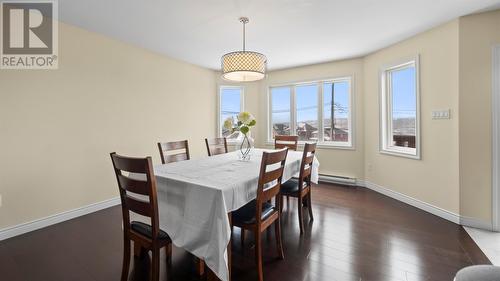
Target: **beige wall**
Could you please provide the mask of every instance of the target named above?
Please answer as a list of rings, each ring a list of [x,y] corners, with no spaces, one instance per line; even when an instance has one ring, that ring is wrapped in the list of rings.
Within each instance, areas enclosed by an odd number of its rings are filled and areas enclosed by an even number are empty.
[[[365,101],[364,105],[365,135],[365,179],[369,182],[374,183],[457,214],[459,213],[459,201],[458,116],[458,19],[439,27],[423,33],[397,44],[365,57],[364,76]],[[380,67],[418,54],[420,58],[421,152],[422,160],[416,160],[379,153],[379,75]],[[441,110],[451,108],[451,120],[431,120],[431,110]]]
[[[460,19],[459,47],[460,77],[460,175],[460,211],[463,216],[481,220],[487,222],[491,222],[491,144],[491,122],[492,52],[492,46],[500,43],[500,10],[468,16]]]
[[[109,39],[103,36],[60,23],[59,45],[60,55],[59,69],[54,71],[0,71],[0,149],[0,192],[4,203],[0,210],[0,228],[14,225],[51,215],[117,196],[117,187],[113,174],[109,154],[113,151],[129,155],[152,155],[154,162],[159,163],[156,141],[164,140],[189,139],[192,153],[195,157],[206,154],[203,138],[215,133],[216,87],[213,71],[181,62]]]
[[[259,116],[263,117],[262,119],[266,126],[259,127],[259,138],[258,143],[264,146],[267,140],[268,131],[268,109],[267,105],[268,97],[268,87],[274,85],[286,83],[310,81],[315,80],[351,76],[353,80],[352,84],[354,99],[354,124],[355,134],[354,149],[345,149],[323,148],[318,149],[317,153],[320,163],[320,173],[332,175],[352,177],[362,179],[364,175],[363,159],[364,155],[363,130],[364,132],[363,119],[363,59],[353,59],[294,68],[283,70],[269,72],[265,80],[261,83],[260,94],[259,96],[260,112]]]

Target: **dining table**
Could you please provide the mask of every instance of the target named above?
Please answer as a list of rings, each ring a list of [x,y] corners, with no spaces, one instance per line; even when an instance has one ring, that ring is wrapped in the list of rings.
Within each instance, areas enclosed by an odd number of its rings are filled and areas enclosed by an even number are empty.
[[[168,233],[174,245],[187,251],[202,260],[211,271],[222,281],[230,280],[230,253],[231,229],[230,214],[256,198],[261,161],[263,152],[274,150],[253,148],[250,154],[250,159],[242,160],[239,150],[213,156],[159,165],[155,165],[154,170],[157,183],[157,196],[160,228]],[[296,151],[288,151],[282,181],[286,181],[299,174],[302,152]],[[312,167],[311,181],[317,184],[319,163],[315,157]]]

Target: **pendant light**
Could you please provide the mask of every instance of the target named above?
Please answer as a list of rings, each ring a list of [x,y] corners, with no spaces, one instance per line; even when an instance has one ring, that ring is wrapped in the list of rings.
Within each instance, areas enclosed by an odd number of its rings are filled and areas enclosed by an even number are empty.
[[[250,20],[246,17],[242,17],[238,19],[243,25],[243,50],[229,53],[223,55],[221,60],[222,76],[226,80],[238,82],[244,82],[255,81],[263,79],[265,75],[267,62],[266,56],[258,52],[248,51],[245,48],[245,29],[246,25]]]

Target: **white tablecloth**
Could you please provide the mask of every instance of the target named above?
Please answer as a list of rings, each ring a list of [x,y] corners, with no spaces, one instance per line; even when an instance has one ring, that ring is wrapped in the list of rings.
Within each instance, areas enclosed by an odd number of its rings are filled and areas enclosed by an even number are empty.
[[[176,246],[184,249],[204,260],[208,267],[223,281],[228,280],[227,246],[230,240],[231,230],[227,213],[238,209],[255,198],[263,149],[252,149],[251,161],[240,161],[238,157],[239,151],[214,156],[210,157],[155,166],[155,173],[157,180],[158,203],[160,227],[167,232]],[[284,182],[299,172],[302,152],[289,151],[288,154],[283,177]],[[312,181],[317,183],[319,162],[315,158],[312,171]]]

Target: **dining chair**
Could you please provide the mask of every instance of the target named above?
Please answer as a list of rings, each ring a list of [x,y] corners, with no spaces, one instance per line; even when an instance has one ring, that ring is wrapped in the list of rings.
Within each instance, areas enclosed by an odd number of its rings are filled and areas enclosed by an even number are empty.
[[[181,161],[190,159],[189,148],[187,139],[182,141],[158,143],[158,146],[160,153],[162,164],[166,164],[168,163]]]
[[[268,153],[264,152],[262,158],[257,190],[257,198],[232,213],[232,220],[233,226],[240,227],[242,232],[246,230],[254,232],[255,242],[255,256],[258,272],[258,280],[263,281],[262,252],[261,234],[274,223],[278,255],[280,259],[284,259],[284,255],[281,237],[281,227],[279,210],[282,203],[279,194],[283,172],[287,155],[288,148],[280,151]],[[270,203],[274,196],[277,207]]]
[[[311,177],[312,169],[316,148],[316,143],[305,143],[301,163],[299,175],[299,179],[291,179],[281,185],[281,201],[284,196],[298,198],[298,211],[300,234],[304,234],[303,215],[303,202],[305,202],[309,212],[309,219],[313,221],[312,203],[311,196]],[[280,213],[282,213],[282,204],[280,204]]]
[[[172,242],[168,234],[159,228],[159,221],[157,201],[156,184],[151,157],[143,158],[132,158],[118,155],[114,152],[110,154],[114,168],[119,190],[121,201],[123,222],[124,250],[121,280],[124,281],[128,280],[130,261],[130,242],[134,242],[135,255],[142,256],[143,250],[152,251],[152,256],[150,278],[151,281],[159,281],[160,259],[160,251],[164,246],[166,251],[167,271],[167,278],[171,280],[170,276],[172,256]],[[150,224],[137,221],[130,221],[130,212],[149,218]]]
[[[222,138],[213,138],[211,139],[205,138],[206,148],[207,148],[208,156],[213,156],[215,155],[227,153],[228,151],[226,138]]]
[[[280,149],[287,148],[291,150],[297,151],[298,143],[298,136],[278,135],[274,136],[275,142],[275,149]],[[289,200],[289,196],[286,197],[287,201],[287,206],[291,205],[290,204]]]
[[[296,151],[298,146],[298,136],[277,135],[276,135],[274,138],[275,140],[275,149],[279,149],[288,148],[288,149]]]

